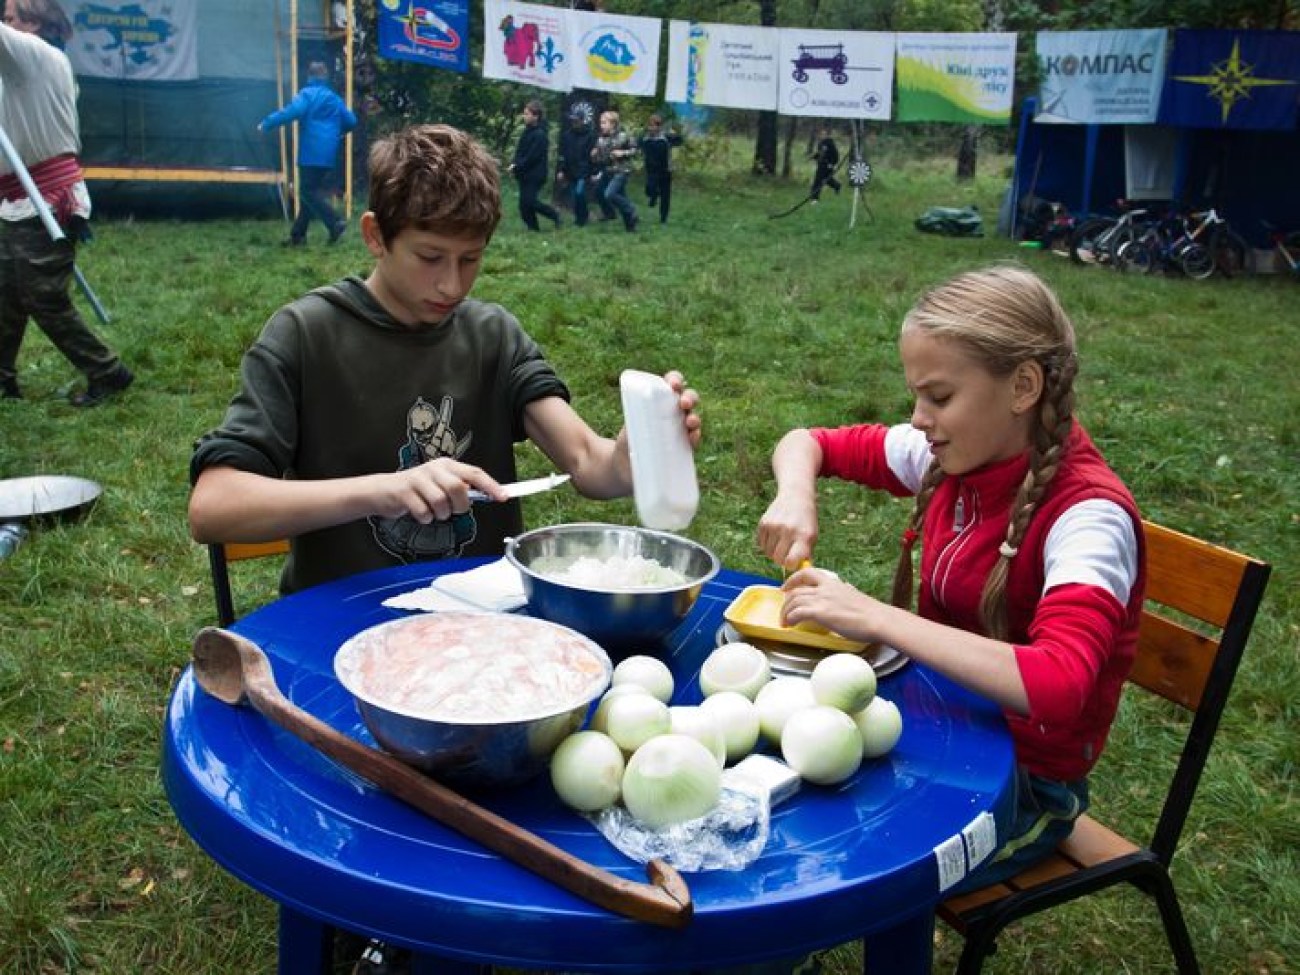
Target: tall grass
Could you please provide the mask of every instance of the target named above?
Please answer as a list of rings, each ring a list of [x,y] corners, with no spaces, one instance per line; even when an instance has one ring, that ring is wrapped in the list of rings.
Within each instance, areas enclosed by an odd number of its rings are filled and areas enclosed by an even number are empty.
[[[1005,160],[988,160],[975,183],[954,183],[951,162],[880,155],[852,229],[850,191],[770,220],[803,197],[810,170],[791,183],[748,178],[742,153],[716,152],[708,166],[687,159],[667,226],[643,209],[641,233],[629,236],[615,223],[529,236],[511,211],[491,249],[476,294],[514,309],[572,386],[577,407],[600,430],[617,430],[619,370],[681,368],[703,395],[707,437],[697,458],[704,499],[691,533],[739,569],[770,573],[752,538],[771,491],[768,457],[777,438],[794,425],[904,419],[910,408],[895,350],[899,320],[921,289],[976,264],[1021,259],[1050,280],[1075,318],[1081,341],[1080,414],[1151,518],[1271,561],[1278,567],[1173,870],[1207,973],[1285,972],[1300,953],[1295,906],[1300,900],[1300,804],[1296,800],[1300,520],[1300,438],[1295,431],[1300,293],[1288,280],[1134,279],[1023,250],[991,233],[1005,179]],[[0,478],[63,472],[99,480],[106,494],[87,520],[39,528],[0,568],[0,970],[19,972],[267,972],[275,967],[274,907],[216,867],[177,826],[158,779],[159,732],[166,700],[196,630],[214,619],[205,558],[186,534],[187,463],[193,439],[218,420],[234,388],[240,355],[273,309],[312,286],[370,266],[355,233],[327,249],[316,226],[308,249],[280,249],[287,228],[276,219],[197,222],[104,221],[79,262],[115,320],[102,331],[139,375],[130,392],[89,413],[72,410],[63,397],[77,377],[41,335],[31,332],[19,363],[26,401],[0,403]],[[1140,894],[1118,891],[1028,922],[1006,937],[990,972],[1166,972],[1171,967],[1154,912]],[[904,506],[843,485],[825,485],[819,560],[864,587],[885,592]],[[1125,705],[1118,744],[1099,765],[1094,793],[1135,827],[1148,820],[1165,786],[1166,715]],[[558,491],[528,504],[529,523],[635,520],[630,502],[588,503]],[[980,205],[991,235],[963,241],[918,235],[911,222],[927,205]],[[273,577],[258,567],[240,574],[239,605],[269,597]],[[519,448],[525,475],[547,468],[535,449]],[[941,937],[940,966],[954,959],[952,937]],[[858,957],[847,948],[834,961],[847,971]]]

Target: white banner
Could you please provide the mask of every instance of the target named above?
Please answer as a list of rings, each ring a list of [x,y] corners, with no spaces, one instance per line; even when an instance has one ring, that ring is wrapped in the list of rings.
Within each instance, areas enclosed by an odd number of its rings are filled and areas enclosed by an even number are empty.
[[[777,104],[780,45],[779,31],[775,28],[671,21],[669,25],[669,62],[666,80],[665,100],[671,102],[745,109],[774,110]]]
[[[572,57],[570,72],[573,87],[652,97],[656,96],[660,40],[662,21],[657,18],[622,16],[599,12],[569,11]]]
[[[778,111],[785,115],[882,120],[890,119],[896,35],[888,33],[792,29],[780,29],[779,88]]]
[[[198,0],[62,0],[62,5],[73,25],[74,32],[66,51],[76,74],[84,76],[146,81],[184,81],[198,78]]]
[[[498,0],[484,0],[484,35],[483,76],[564,92],[571,90],[570,69],[573,59],[570,52],[567,9]]]
[[[966,124],[1006,124],[1010,119],[1014,78],[1016,33],[898,33],[896,67],[898,95],[897,121],[936,121]]]
[[[1041,77],[1039,110],[1034,120],[1040,122],[1061,122],[1091,124],[1148,124],[1156,121],[1165,71],[1167,32],[1163,29],[1142,30],[1038,32],[1037,49]]]

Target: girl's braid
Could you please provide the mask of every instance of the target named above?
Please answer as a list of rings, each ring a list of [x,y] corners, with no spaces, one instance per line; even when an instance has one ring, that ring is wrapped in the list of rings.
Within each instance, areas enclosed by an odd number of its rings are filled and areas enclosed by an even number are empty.
[[[900,554],[895,573],[891,601],[892,605],[905,609],[911,609],[913,588],[913,564],[912,553],[915,542],[921,531],[925,513],[938,486],[945,476],[937,460],[933,460],[924,474],[907,527],[903,534]]]
[[[1012,506],[1005,540],[1000,549],[1000,556],[985,583],[980,605],[980,618],[986,633],[994,639],[1005,640],[1007,635],[1005,596],[1011,561],[1024,538],[1031,518],[1046,489],[1058,471],[1072,423],[1074,404],[1073,382],[1077,367],[1076,357],[1071,353],[1062,364],[1044,363],[1044,391],[1040,402],[1038,422],[1033,432],[1034,441],[1030,453],[1030,465]]]

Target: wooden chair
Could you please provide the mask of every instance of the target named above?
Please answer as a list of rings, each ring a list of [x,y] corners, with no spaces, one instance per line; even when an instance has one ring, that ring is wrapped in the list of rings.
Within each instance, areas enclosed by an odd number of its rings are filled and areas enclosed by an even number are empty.
[[[962,975],[978,973],[1004,927],[1016,920],[1122,883],[1131,884],[1155,900],[1180,974],[1200,972],[1169,869],[1271,571],[1268,564],[1145,521],[1148,568],[1147,589],[1136,660],[1128,682],[1191,712],[1190,726],[1149,844],[1134,842],[1085,813],[1056,853],[1008,881],[951,898],[939,906],[939,916],[966,939],[957,972]],[[1206,624],[1200,631],[1155,611],[1156,604]]]
[[[284,556],[290,551],[288,539],[279,539],[261,543],[228,543],[207,545],[209,561],[219,626],[226,627],[234,623],[236,616],[234,608],[228,566],[230,562],[273,556]]]

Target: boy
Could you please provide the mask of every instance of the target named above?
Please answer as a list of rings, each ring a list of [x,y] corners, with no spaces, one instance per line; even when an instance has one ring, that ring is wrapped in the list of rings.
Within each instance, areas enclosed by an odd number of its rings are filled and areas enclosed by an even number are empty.
[[[663,132],[663,118],[656,113],[649,118],[646,132],[640,141],[639,147],[644,160],[647,200],[650,208],[658,204],[661,222],[666,224],[671,204],[672,182],[671,148],[682,145],[682,137],[676,132]]]
[[[626,434],[610,439],[597,435],[569,405],[569,392],[514,317],[500,307],[467,298],[501,214],[498,166],[477,141],[448,125],[419,125],[377,142],[370,153],[369,209],[360,219],[361,236],[376,261],[368,278],[351,277],[314,291],[276,312],[243,360],[241,386],[220,428],[200,439],[191,463],[190,529],[199,543],[291,538],[281,589],[289,592],[358,571],[418,560],[502,552],[505,538],[522,530],[520,505],[506,498],[500,483],[515,480],[514,443],[529,437],[591,499],[626,496],[632,487]],[[692,445],[699,442],[698,397],[676,373],[669,373]],[[470,506],[469,489],[483,490],[496,502]]]

